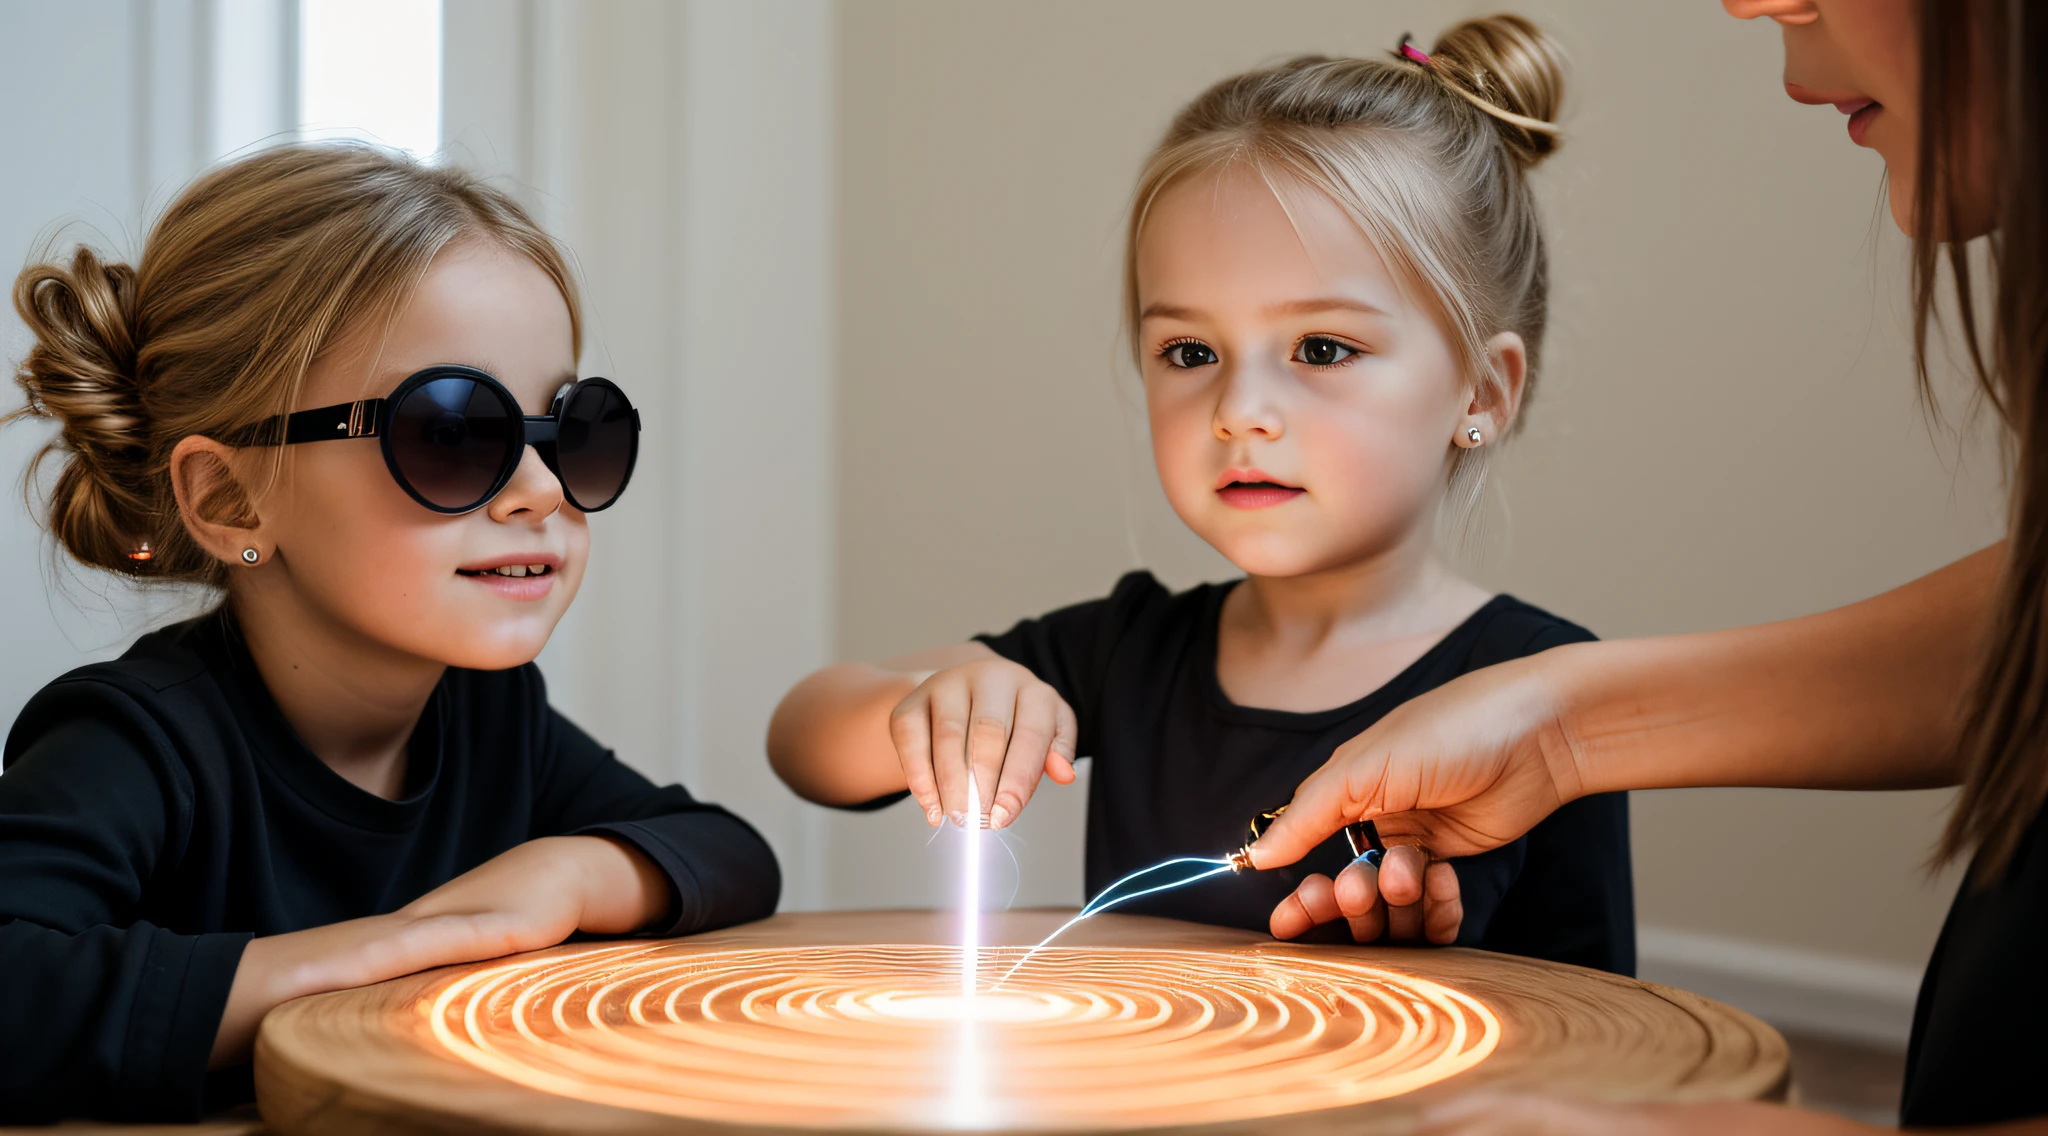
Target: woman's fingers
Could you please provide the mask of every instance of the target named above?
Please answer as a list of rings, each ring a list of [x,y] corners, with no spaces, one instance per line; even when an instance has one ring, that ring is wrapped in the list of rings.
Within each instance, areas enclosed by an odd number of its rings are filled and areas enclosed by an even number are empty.
[[[1447,861],[1439,861],[1429,865],[1425,872],[1425,894],[1422,906],[1424,936],[1434,945],[1449,945],[1456,941],[1462,922],[1462,906],[1460,884],[1452,864]]]
[[[909,790],[923,811],[928,823],[937,826],[943,818],[944,812],[934,773],[928,683],[919,686],[896,707],[891,716],[890,731]]]
[[[1346,747],[1340,747],[1330,761],[1302,782],[1284,811],[1251,847],[1253,867],[1265,870],[1294,863],[1332,833],[1365,815],[1345,784],[1352,763],[1339,761]]]
[[[1293,939],[1321,924],[1341,917],[1330,877],[1315,873],[1302,880],[1293,893],[1276,907],[1270,918],[1269,928],[1275,939]]]

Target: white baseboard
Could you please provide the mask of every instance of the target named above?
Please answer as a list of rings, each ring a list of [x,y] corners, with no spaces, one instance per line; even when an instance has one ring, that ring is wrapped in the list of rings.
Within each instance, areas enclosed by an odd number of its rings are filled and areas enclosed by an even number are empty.
[[[1643,980],[1679,987],[1747,1011],[1780,1028],[1902,1048],[1906,1045],[1921,974],[1920,968],[1668,928],[1638,928],[1638,973]]]

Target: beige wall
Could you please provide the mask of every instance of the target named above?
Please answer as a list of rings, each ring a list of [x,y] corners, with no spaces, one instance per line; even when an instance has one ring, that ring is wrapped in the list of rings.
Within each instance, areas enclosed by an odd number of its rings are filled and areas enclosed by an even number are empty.
[[[1555,320],[1546,380],[1504,473],[1475,568],[1480,578],[1615,637],[1697,629],[1794,615],[1873,594],[1995,539],[1999,513],[1990,454],[1929,429],[1915,405],[1901,329],[1900,242],[1878,209],[1879,163],[1846,143],[1839,116],[1783,99],[1774,29],[1729,21],[1715,4],[1553,0],[1534,9],[1573,54],[1568,145],[1540,174],[1555,250]],[[840,7],[838,650],[855,659],[940,643],[1103,592],[1122,570],[1145,564],[1177,584],[1228,574],[1229,566],[1177,527],[1153,484],[1134,387],[1115,347],[1114,292],[1121,207],[1137,164],[1173,109],[1211,80],[1290,52],[1382,52],[1406,29],[1426,40],[1472,6],[1416,3],[1061,0],[1019,6],[866,0]],[[1638,904],[1644,922],[1913,965],[1925,959],[1950,889],[1920,871],[1946,795],[1696,791],[1639,795],[1635,821]],[[947,867],[916,815],[901,810],[832,820],[831,896],[842,905],[941,900]],[[1020,828],[1025,901],[1079,897],[1079,792],[1052,790]]]

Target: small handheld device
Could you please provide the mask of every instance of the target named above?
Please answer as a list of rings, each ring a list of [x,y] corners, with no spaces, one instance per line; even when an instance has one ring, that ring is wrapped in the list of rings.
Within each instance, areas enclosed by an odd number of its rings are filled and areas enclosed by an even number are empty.
[[[1385,847],[1372,820],[1361,820],[1346,825],[1342,831],[1355,859],[1363,859],[1376,869],[1385,851]],[[1248,837],[1244,846],[1225,857],[1234,873],[1253,869],[1250,856],[1250,845],[1258,840],[1286,809],[1284,805],[1277,809],[1260,813],[1248,823]]]

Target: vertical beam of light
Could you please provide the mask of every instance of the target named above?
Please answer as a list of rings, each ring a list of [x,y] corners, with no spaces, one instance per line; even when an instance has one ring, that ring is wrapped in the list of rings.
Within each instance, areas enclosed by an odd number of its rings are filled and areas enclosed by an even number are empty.
[[[962,1014],[972,1019],[978,977],[980,886],[981,869],[982,817],[976,780],[971,770],[967,780],[969,811],[963,822],[965,845],[963,861],[961,982]]]
[[[982,817],[977,781],[970,769],[967,781],[968,811],[963,817],[963,837],[962,928],[958,1064],[952,1089],[953,1124],[966,1128],[984,1127],[987,1111],[982,1082],[982,1065],[976,1019],[976,999],[978,976]]]

